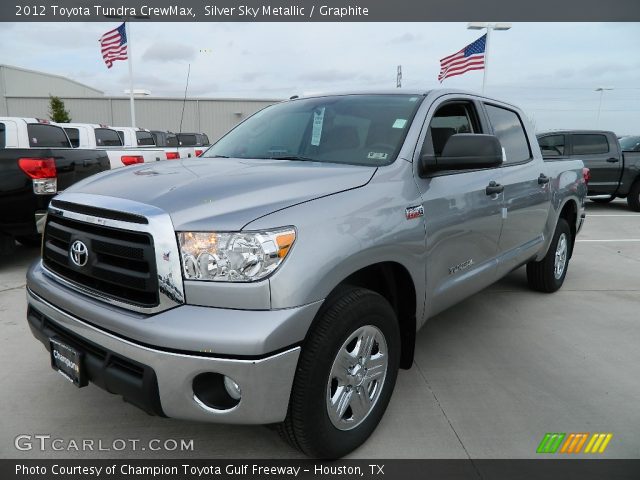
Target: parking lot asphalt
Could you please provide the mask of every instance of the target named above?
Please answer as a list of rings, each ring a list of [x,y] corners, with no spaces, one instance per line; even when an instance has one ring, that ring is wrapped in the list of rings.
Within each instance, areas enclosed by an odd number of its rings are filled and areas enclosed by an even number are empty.
[[[418,334],[414,367],[401,372],[390,405],[374,435],[350,458],[536,458],[535,450],[546,432],[609,432],[614,435],[605,453],[596,456],[606,458],[640,458],[640,234],[640,214],[631,212],[621,200],[605,206],[589,203],[587,221],[579,238],[564,286],[558,293],[548,295],[528,290],[524,268],[430,320]],[[30,335],[25,318],[25,269],[38,255],[38,250],[19,247],[14,256],[0,259],[0,433],[0,458],[143,458],[150,457],[195,458],[297,458],[302,456],[279,440],[276,431],[263,427],[203,424],[152,417],[92,385],[78,390],[52,371],[44,347]],[[149,450],[93,451],[16,450],[13,439],[22,434],[43,434],[69,442],[92,438],[111,448],[113,439],[140,439],[143,446],[150,439],[193,440],[193,451],[153,451]]]

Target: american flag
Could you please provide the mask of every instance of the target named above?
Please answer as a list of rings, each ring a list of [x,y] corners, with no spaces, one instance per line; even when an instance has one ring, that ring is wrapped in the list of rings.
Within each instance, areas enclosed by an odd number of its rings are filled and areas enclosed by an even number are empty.
[[[107,32],[100,38],[101,52],[106,65],[109,69],[113,66],[113,62],[119,60],[127,60],[127,40],[125,23],[122,23],[120,26]]]
[[[441,83],[446,78],[459,75],[471,70],[480,70],[484,69],[485,61],[486,34],[477,40],[455,53],[440,60],[441,68],[438,79]]]

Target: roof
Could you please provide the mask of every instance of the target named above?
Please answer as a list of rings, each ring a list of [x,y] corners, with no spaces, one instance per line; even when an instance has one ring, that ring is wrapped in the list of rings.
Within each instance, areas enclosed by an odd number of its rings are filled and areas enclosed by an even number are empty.
[[[18,67],[6,64],[0,64],[0,69],[2,68],[29,73],[33,74],[46,76],[55,78],[60,79],[65,81],[79,86],[93,91],[100,94],[104,94],[104,92],[100,90],[90,86],[61,75],[53,74],[45,72]]]
[[[437,96],[448,95],[469,95],[491,101],[493,101],[519,109],[517,106],[503,100],[486,96],[482,94],[475,92],[458,89],[444,88],[421,90],[397,88],[398,89],[383,89],[361,90],[335,92],[319,93],[302,96],[292,100],[307,98],[316,98],[328,96],[355,95],[407,95],[426,96],[433,94]]]
[[[615,132],[605,130],[589,129],[583,129],[585,130],[579,129],[559,129],[557,130],[552,130],[541,132],[535,135],[539,137],[544,135],[555,134],[610,134],[615,136]]]

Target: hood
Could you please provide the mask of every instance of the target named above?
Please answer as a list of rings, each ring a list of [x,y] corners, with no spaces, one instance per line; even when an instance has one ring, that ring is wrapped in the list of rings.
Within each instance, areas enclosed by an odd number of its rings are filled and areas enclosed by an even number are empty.
[[[251,159],[197,158],[180,161],[164,161],[121,168],[91,177],[69,188],[68,192],[102,195],[127,199],[155,206],[169,213],[177,231],[237,231],[253,220],[278,210],[306,201],[362,186],[369,182],[377,168],[371,167],[300,161]]]

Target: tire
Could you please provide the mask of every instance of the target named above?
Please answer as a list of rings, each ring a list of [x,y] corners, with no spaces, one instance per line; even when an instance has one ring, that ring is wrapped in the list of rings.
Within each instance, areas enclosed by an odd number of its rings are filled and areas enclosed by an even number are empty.
[[[41,235],[37,234],[36,235],[18,236],[16,239],[20,244],[26,247],[35,248],[41,246],[42,239]]]
[[[572,245],[571,232],[568,223],[564,218],[559,218],[554,235],[548,251],[545,257],[539,262],[529,262],[526,268],[528,284],[534,290],[549,293],[557,291],[562,285],[566,276],[568,268]],[[558,256],[558,262],[555,261]]]
[[[628,205],[631,210],[636,212],[640,212],[640,180],[636,180],[634,184],[633,184],[627,197],[627,201]]]
[[[338,458],[347,454],[362,444],[376,428],[386,409],[393,391],[399,366],[401,342],[398,323],[393,308],[381,295],[363,288],[346,287],[327,299],[304,344],[296,372],[286,419],[278,428],[281,436],[291,445],[309,456],[320,458]],[[369,360],[357,361],[358,353],[363,351]],[[362,342],[362,338],[375,338],[373,343]],[[366,343],[372,345],[370,349],[365,348]],[[345,408],[339,408],[341,399]],[[368,376],[372,374],[377,376],[372,379]]]
[[[607,204],[611,202],[616,198],[612,196],[608,198],[594,198],[590,199],[592,202],[600,204]]]

